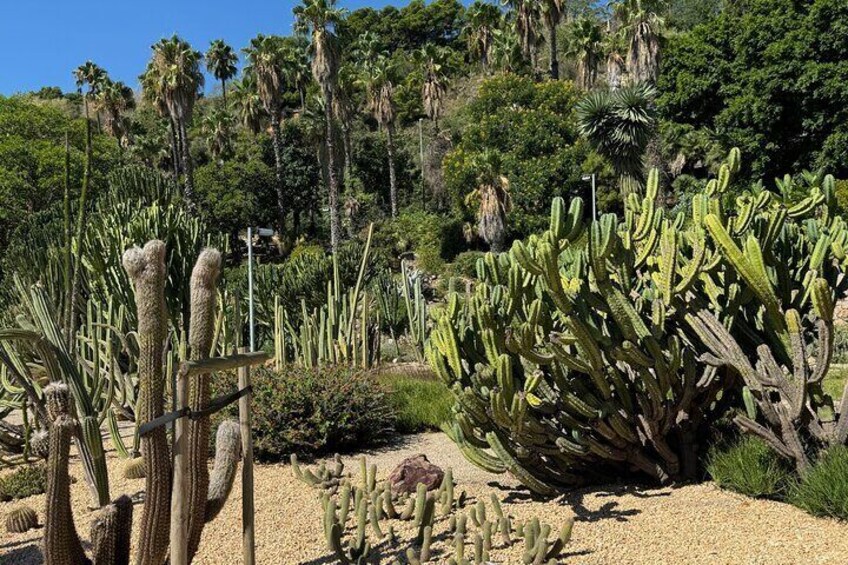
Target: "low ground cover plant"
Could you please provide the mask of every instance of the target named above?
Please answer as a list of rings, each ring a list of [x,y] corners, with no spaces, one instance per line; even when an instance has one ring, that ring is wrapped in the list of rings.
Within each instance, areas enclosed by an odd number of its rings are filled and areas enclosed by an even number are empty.
[[[815,515],[834,518],[842,520],[848,520],[848,448],[841,446],[836,446],[825,452],[811,469],[798,481],[789,494],[788,500],[793,504]]]
[[[414,370],[408,367],[400,367],[379,371],[378,380],[386,388],[389,402],[395,414],[395,430],[401,433],[414,433],[437,430],[445,423],[450,420],[453,398],[448,388],[429,371]]]
[[[24,498],[43,493],[46,487],[46,475],[44,466],[40,464],[34,464],[32,465],[22,465],[4,477],[0,478],[0,502]]]
[[[779,498],[787,494],[793,479],[792,469],[766,444],[757,437],[743,436],[734,441],[712,448],[708,457],[707,470],[718,486],[752,497]]]

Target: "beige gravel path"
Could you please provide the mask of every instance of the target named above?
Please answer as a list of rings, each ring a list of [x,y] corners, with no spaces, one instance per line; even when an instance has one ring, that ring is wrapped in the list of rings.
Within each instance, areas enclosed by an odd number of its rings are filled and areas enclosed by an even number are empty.
[[[490,475],[468,464],[446,437],[438,433],[409,436],[396,446],[369,453],[369,460],[378,464],[381,477],[387,475],[392,466],[408,455],[422,452],[441,467],[453,466],[455,481],[473,497],[488,497],[495,492],[506,503],[506,511],[521,519],[534,515],[558,529],[564,518],[573,512],[577,518],[573,537],[562,562],[570,564],[675,564],[840,564],[848,562],[848,524],[814,518],[788,505],[767,501],[758,501],[721,491],[711,484],[659,489],[616,487],[575,490],[556,501],[545,503],[533,501],[506,476]],[[315,492],[293,478],[289,465],[261,465],[256,468],[257,514],[257,560],[259,564],[316,565],[335,562],[325,548],[321,528],[321,507]],[[241,562],[240,535],[241,492],[238,483],[223,513],[205,529],[197,564],[233,564]],[[37,545],[42,532],[38,530],[21,535],[1,534],[0,559],[2,565],[28,565],[42,562]],[[81,479],[72,488],[78,529],[87,533],[91,513],[85,509],[89,497]],[[139,494],[145,481],[121,479],[118,461],[110,461],[112,493]],[[492,558],[500,563],[518,563],[517,552],[494,551]],[[25,501],[43,515],[43,495]],[[0,518],[4,516],[16,503],[1,503]],[[356,474],[358,467],[354,458],[346,458],[349,470]],[[73,462],[72,475],[83,478],[78,462]],[[441,543],[435,543],[434,551],[438,557]],[[443,520],[436,532],[446,528]]]

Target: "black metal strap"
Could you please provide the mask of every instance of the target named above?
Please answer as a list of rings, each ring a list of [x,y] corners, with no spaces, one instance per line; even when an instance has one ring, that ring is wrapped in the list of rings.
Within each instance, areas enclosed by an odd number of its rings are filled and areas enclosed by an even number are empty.
[[[217,412],[229,405],[238,400],[252,391],[252,385],[227,395],[224,395],[211,400],[206,407],[198,411],[192,411],[188,416],[190,419],[195,420],[208,416]]]
[[[158,428],[174,421],[182,417],[190,415],[191,411],[187,406],[181,410],[170,412],[156,418],[144,424],[139,427],[139,436],[143,437]]]
[[[253,390],[251,385],[230,394],[221,396],[211,400],[207,406],[203,409],[198,411],[191,411],[189,407],[167,413],[148,422],[139,427],[139,436],[144,436],[150,433],[156,429],[175,421],[180,418],[187,417],[192,420],[196,420],[208,416],[217,412],[236,401],[245,396]]]

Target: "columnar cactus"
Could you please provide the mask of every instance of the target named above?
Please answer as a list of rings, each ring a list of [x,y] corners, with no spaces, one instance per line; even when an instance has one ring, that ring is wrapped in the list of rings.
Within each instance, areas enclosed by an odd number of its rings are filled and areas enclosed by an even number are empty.
[[[236,474],[237,466],[241,453],[241,436],[239,423],[233,420],[227,420],[220,424],[217,431],[215,444],[216,448],[214,465],[209,482],[204,521],[208,523],[216,517],[223,507],[231,491]]]
[[[123,495],[110,504],[98,510],[91,523],[92,561],[97,565],[128,565],[130,558],[130,543],[131,539],[133,503],[128,495]]]
[[[166,281],[165,258],[165,246],[163,242],[155,240],[146,244],[143,249],[133,248],[126,251],[123,258],[124,267],[133,283],[138,317],[138,333],[139,355],[138,359],[139,393],[137,416],[140,426],[163,415],[164,401],[163,349],[167,330],[167,320],[164,291]],[[141,531],[136,562],[140,565],[162,565],[168,553],[171,486],[171,465],[165,427],[160,427],[141,438],[141,449],[145,464],[145,503],[141,520]]]
[[[203,249],[193,270],[190,284],[191,300],[191,312],[189,338],[192,359],[205,359],[209,357],[212,346],[217,308],[217,287],[221,266],[221,257],[219,251],[212,249]],[[190,420],[188,427],[188,482],[189,486],[188,515],[188,555],[190,560],[197,551],[206,516],[206,505],[209,483],[209,473],[207,465],[210,427],[209,417]],[[210,398],[210,374],[195,376],[189,384],[189,406],[192,411],[198,411],[205,408]]]

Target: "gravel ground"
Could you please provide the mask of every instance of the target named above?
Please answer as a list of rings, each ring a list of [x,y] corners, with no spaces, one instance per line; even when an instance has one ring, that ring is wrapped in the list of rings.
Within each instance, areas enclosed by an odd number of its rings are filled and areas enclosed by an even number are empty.
[[[843,563],[848,552],[848,524],[815,518],[791,506],[777,502],[754,500],[722,491],[710,483],[663,489],[615,486],[575,490],[552,502],[535,501],[509,477],[491,475],[468,464],[449,440],[440,433],[405,437],[400,444],[368,453],[369,462],[377,463],[380,477],[385,477],[394,465],[409,455],[424,453],[438,466],[453,467],[458,489],[465,489],[470,497],[487,500],[495,492],[508,513],[521,520],[536,516],[557,530],[568,515],[576,515],[573,538],[560,562],[571,564],[820,564]],[[325,546],[321,529],[321,507],[316,492],[294,478],[289,465],[258,465],[255,470],[257,563],[315,565],[336,562]],[[240,563],[241,542],[240,525],[241,493],[238,481],[222,514],[205,529],[200,552],[194,562],[200,564]],[[42,562],[38,546],[42,530],[35,530],[19,536],[4,533],[0,547],[0,561],[4,565],[28,565]],[[71,487],[78,529],[86,534],[92,513],[86,508],[89,500],[78,461],[72,462],[72,475],[80,479]],[[123,480],[118,461],[110,461],[112,493],[127,492],[139,499],[145,480]],[[520,543],[510,550],[493,550],[492,561],[498,563],[520,563]],[[434,541],[433,562],[445,562],[444,543]],[[43,495],[25,501],[43,515]],[[355,457],[347,457],[347,468],[356,475],[359,469]],[[18,503],[0,503],[0,518]],[[440,520],[434,537],[446,530],[446,521]],[[384,550],[382,563],[389,563],[394,554]],[[409,530],[399,535],[409,537]]]

